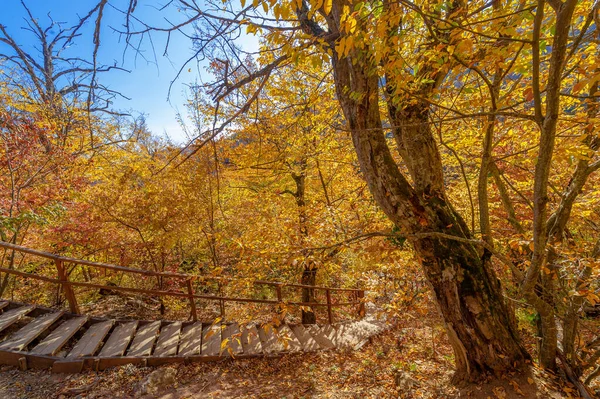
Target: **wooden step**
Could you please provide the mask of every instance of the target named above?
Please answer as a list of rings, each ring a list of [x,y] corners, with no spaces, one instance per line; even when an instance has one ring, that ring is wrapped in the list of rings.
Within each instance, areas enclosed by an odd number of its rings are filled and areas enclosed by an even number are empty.
[[[0,350],[15,351],[23,351],[27,346],[47,329],[55,322],[64,315],[64,311],[58,311],[60,312],[46,313],[36,318],[28,324],[16,332],[6,341],[0,345]]]
[[[364,319],[350,323],[341,324],[336,326],[336,334],[333,341],[337,348],[350,348],[354,350],[360,349],[364,344],[368,342],[369,337],[376,335],[383,331],[386,327],[386,321],[374,318],[364,318]]]
[[[264,352],[268,354],[272,354],[280,352],[285,351],[285,348],[280,340],[275,327],[271,325],[262,325],[258,330],[259,335],[262,345]]]
[[[279,338],[280,343],[282,343],[285,351],[292,352],[297,352],[302,350],[302,345],[298,339],[294,334],[290,328],[290,327],[285,324],[279,327],[277,331]]]
[[[333,342],[336,332],[336,330],[332,325],[328,324],[324,325],[323,325],[320,330],[323,335],[328,339]]]
[[[114,319],[100,322],[91,325],[85,333],[79,340],[67,356],[67,359],[72,359],[82,357],[93,356],[99,348],[102,342],[113,326],[115,322]]]
[[[99,354],[100,357],[111,357],[122,356],[125,352],[129,344],[135,333],[139,321],[131,321],[129,322],[124,322],[116,326],[101,350]]]
[[[202,322],[195,322],[191,324],[184,327],[182,333],[180,342],[178,356],[187,356],[198,355],[201,353],[202,345],[202,335],[203,329]]]
[[[221,327],[218,323],[217,325],[208,325],[204,327],[203,332],[202,343],[202,347],[201,354],[204,356],[219,356],[221,349]]]
[[[291,327],[292,331],[300,342],[302,346],[302,350],[306,352],[311,352],[316,351],[320,349],[320,347],[316,341],[312,336],[306,329],[304,325],[296,325]]]
[[[248,325],[240,329],[242,333],[241,341],[243,349],[244,354],[249,355],[258,355],[262,353],[262,346],[258,332],[258,331],[255,325]]]
[[[53,356],[59,351],[88,320],[87,315],[82,317],[76,317],[66,320],[51,333],[30,352],[33,354]]]
[[[326,327],[331,327],[330,325],[326,325],[322,327],[315,325],[310,325],[307,329],[322,349],[332,349],[336,347],[328,336],[328,334],[331,334],[331,330]]]
[[[174,323],[167,324],[162,327],[154,352],[155,356],[163,357],[168,356],[175,356],[177,352],[179,341],[182,324],[181,322],[172,322]]]
[[[153,347],[158,335],[161,323],[160,321],[155,321],[143,325],[139,328],[135,336],[127,353],[128,356],[148,356],[151,354]]]
[[[0,301],[0,310],[2,310],[8,306],[9,305],[9,301],[5,301],[4,300]]]
[[[336,325],[336,332],[333,337],[332,341],[336,348],[348,348],[353,349],[358,348],[364,344],[369,337],[378,333],[379,329],[374,325],[364,320]]]
[[[348,340],[352,339],[354,333],[350,330],[348,325],[344,324],[340,324],[336,326],[335,331],[331,338],[333,345],[337,348],[347,347]]]
[[[222,330],[222,342],[223,354],[234,357],[243,353],[244,352],[241,341],[242,338],[239,326],[236,322],[228,325]]]
[[[0,315],[0,332],[4,330],[22,318],[34,309],[34,306],[24,306],[6,311]]]

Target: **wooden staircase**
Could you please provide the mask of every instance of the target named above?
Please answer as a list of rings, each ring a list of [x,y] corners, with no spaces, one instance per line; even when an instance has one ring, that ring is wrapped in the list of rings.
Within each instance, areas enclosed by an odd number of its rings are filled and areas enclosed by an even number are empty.
[[[369,337],[382,331],[385,327],[385,323],[372,317],[367,317],[359,321],[320,325],[298,325],[282,324],[278,326],[250,324],[242,325],[235,323],[211,324],[198,321],[152,321],[118,320],[84,316],[48,308],[7,301],[0,301],[0,364],[13,365],[24,370],[30,368],[49,368],[58,373],[75,373],[87,369],[99,370],[126,364],[153,366],[169,363],[207,362],[228,358],[238,359],[265,356],[278,356],[289,353],[310,352],[340,348],[359,348]]]
[[[371,336],[380,332],[386,324],[366,314],[363,290],[355,288],[338,288],[267,281],[243,280],[244,284],[270,290],[275,298],[255,297],[237,289],[235,285],[239,280],[179,273],[145,270],[66,257],[0,241],[0,248],[22,256],[33,256],[36,260],[28,263],[45,266],[32,273],[25,269],[0,267],[0,273],[17,278],[53,284],[63,293],[70,311],[0,299],[0,363],[22,368],[50,368],[55,372],[78,372],[84,369],[102,370],[109,367],[127,364],[137,364],[151,366],[175,362],[205,362],[228,358],[245,358],[263,356],[278,356],[286,353],[309,352],[339,348],[358,348]],[[81,313],[76,290],[105,290],[172,299],[187,302],[190,321],[138,320],[121,320],[86,316]],[[275,307],[278,321],[277,325],[253,323],[243,324],[225,322],[225,303],[248,304]],[[83,268],[99,271],[96,275],[126,276],[130,282],[150,277],[168,283],[169,289],[118,286],[82,279],[79,271]],[[284,322],[292,310],[299,311],[306,308],[326,310],[326,323],[310,325],[288,324]],[[219,305],[220,314],[213,323],[198,321],[197,301],[213,301]],[[320,292],[325,300],[308,302],[298,301],[299,289]],[[206,293],[208,279],[218,286],[218,295]],[[333,313],[342,308],[351,310],[340,315]],[[340,320],[354,314],[358,320]],[[233,284],[229,295],[222,290]]]

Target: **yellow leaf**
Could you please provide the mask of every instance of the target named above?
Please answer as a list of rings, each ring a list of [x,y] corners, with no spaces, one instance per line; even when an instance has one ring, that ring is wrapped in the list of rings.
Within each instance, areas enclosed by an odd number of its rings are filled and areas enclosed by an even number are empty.
[[[352,50],[354,43],[354,38],[353,36],[349,36],[348,38],[347,36],[346,42],[345,55],[348,55],[351,50]]]
[[[573,94],[578,93],[585,86],[587,82],[585,81],[580,81],[574,85],[572,91]]]
[[[338,43],[336,44],[335,49],[339,57],[342,57],[343,55],[345,44],[346,37],[343,37],[341,38],[340,38]]]
[[[329,15],[331,11],[332,7],[332,0],[325,0],[324,5],[324,11],[326,15]]]
[[[356,23],[357,25],[356,19],[350,16],[348,19],[346,27],[347,28],[347,32],[351,33],[355,33],[354,32],[356,28]]]

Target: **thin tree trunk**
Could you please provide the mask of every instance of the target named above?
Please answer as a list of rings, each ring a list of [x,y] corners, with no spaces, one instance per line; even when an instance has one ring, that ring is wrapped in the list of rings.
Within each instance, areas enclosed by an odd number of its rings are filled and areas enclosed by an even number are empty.
[[[306,262],[306,264],[302,275],[301,284],[306,285],[315,285],[316,281],[317,267],[311,268],[310,265],[311,262]],[[316,324],[316,315],[313,308],[309,310],[302,309],[302,324]],[[314,289],[306,288],[302,288],[302,302],[315,302]]]
[[[307,164],[306,159],[302,159],[299,163],[300,171],[291,173],[296,186],[296,190],[293,194],[296,202],[298,213],[298,222],[300,237],[300,244],[303,245],[308,235],[308,231],[305,194],[306,190],[306,172]],[[301,278],[301,284],[306,285],[316,285],[316,280],[317,268],[315,263],[305,259],[302,263],[304,266]],[[310,310],[302,309],[302,324],[316,324],[316,315],[312,306]],[[301,297],[302,295],[302,302],[315,302],[314,289],[306,288],[302,288]]]

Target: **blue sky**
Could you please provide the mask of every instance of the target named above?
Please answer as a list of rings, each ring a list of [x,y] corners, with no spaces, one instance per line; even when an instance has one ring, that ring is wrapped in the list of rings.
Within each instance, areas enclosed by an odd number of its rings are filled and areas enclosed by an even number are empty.
[[[101,76],[102,83],[130,97],[129,101],[122,99],[115,101],[115,108],[146,114],[148,126],[157,135],[166,134],[176,142],[182,143],[187,140],[176,119],[177,112],[185,113],[185,85],[198,80],[207,80],[210,76],[205,76],[204,65],[191,65],[191,72],[186,68],[180,79],[173,86],[167,102],[169,86],[181,66],[192,54],[191,41],[181,35],[172,36],[169,46],[168,57],[162,56],[166,37],[156,34],[152,37],[156,52],[156,61],[149,41],[145,43],[143,50],[149,62],[135,55],[131,50],[127,52],[123,63],[123,53],[125,45],[119,35],[110,28],[119,28],[123,22],[123,15],[107,5],[104,14],[99,59],[100,63],[111,64],[115,61],[132,73],[112,71]],[[78,16],[84,16],[98,0],[26,0],[27,5],[43,27],[49,23],[47,13],[56,21],[67,22],[67,27],[78,20]],[[31,33],[22,29],[26,13],[19,0],[1,0],[0,24],[5,25],[9,33],[16,41],[27,49],[32,50],[36,40]],[[175,22],[183,16],[173,9],[169,11],[158,11],[156,7],[163,4],[165,0],[143,0],[138,2],[136,16],[148,22],[165,25],[163,17]],[[79,54],[91,55],[93,26],[90,24],[84,31],[84,36],[79,38],[73,51]],[[245,39],[245,46],[256,46],[255,40]],[[109,2],[118,5],[125,5],[125,1],[116,0]]]

